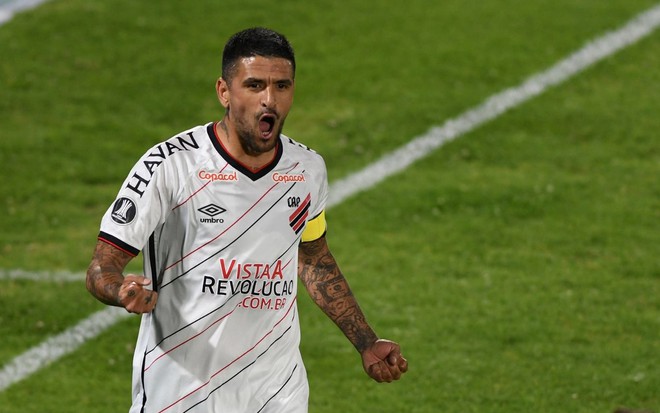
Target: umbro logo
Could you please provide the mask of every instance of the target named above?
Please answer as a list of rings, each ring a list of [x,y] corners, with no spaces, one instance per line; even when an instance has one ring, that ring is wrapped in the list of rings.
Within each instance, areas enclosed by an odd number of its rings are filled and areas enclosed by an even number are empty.
[[[200,218],[200,223],[223,223],[225,219],[219,218],[214,218],[218,215],[226,212],[226,209],[222,207],[212,203],[198,209],[198,210],[210,218]]]
[[[215,204],[211,203],[197,210],[201,212],[208,216],[213,217],[222,213],[226,211],[227,210]]]

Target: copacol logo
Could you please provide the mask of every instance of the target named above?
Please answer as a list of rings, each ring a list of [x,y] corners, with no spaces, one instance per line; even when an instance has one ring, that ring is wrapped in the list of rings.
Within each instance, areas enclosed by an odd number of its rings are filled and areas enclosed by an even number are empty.
[[[125,197],[121,197],[115,201],[111,215],[112,220],[119,224],[123,225],[128,224],[132,222],[136,215],[137,209],[135,203],[130,199]]]
[[[210,217],[208,218],[200,218],[200,223],[224,223],[224,219],[220,218],[216,218],[214,217],[220,214],[226,212],[226,209],[214,204],[209,204],[197,210]]]

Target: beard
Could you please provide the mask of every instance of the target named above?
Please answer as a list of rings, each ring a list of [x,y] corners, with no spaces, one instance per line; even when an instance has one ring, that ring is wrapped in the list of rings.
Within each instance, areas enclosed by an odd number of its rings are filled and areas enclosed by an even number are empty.
[[[245,122],[236,122],[236,131],[241,147],[245,153],[251,156],[257,156],[272,151],[277,145],[279,141],[281,132],[284,124],[284,119],[279,124],[275,125],[270,139],[263,139],[260,132]]]

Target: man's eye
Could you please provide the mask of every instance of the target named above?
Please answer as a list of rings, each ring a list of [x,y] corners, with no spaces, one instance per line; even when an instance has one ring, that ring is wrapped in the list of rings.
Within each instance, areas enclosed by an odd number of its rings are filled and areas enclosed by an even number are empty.
[[[244,87],[248,88],[249,89],[258,89],[262,88],[262,83],[261,83],[257,81],[250,81],[244,83]]]

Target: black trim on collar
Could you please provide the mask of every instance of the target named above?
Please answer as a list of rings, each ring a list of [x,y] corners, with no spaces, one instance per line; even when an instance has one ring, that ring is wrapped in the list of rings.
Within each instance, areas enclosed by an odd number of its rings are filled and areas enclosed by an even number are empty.
[[[207,132],[210,139],[217,152],[233,167],[238,171],[252,180],[255,181],[263,177],[273,170],[280,160],[283,153],[283,145],[280,137],[278,137],[279,141],[277,147],[274,159],[267,165],[262,168],[258,171],[254,172],[247,168],[228,153],[220,143],[220,139],[217,135],[214,127],[216,123],[212,122],[207,127]]]

